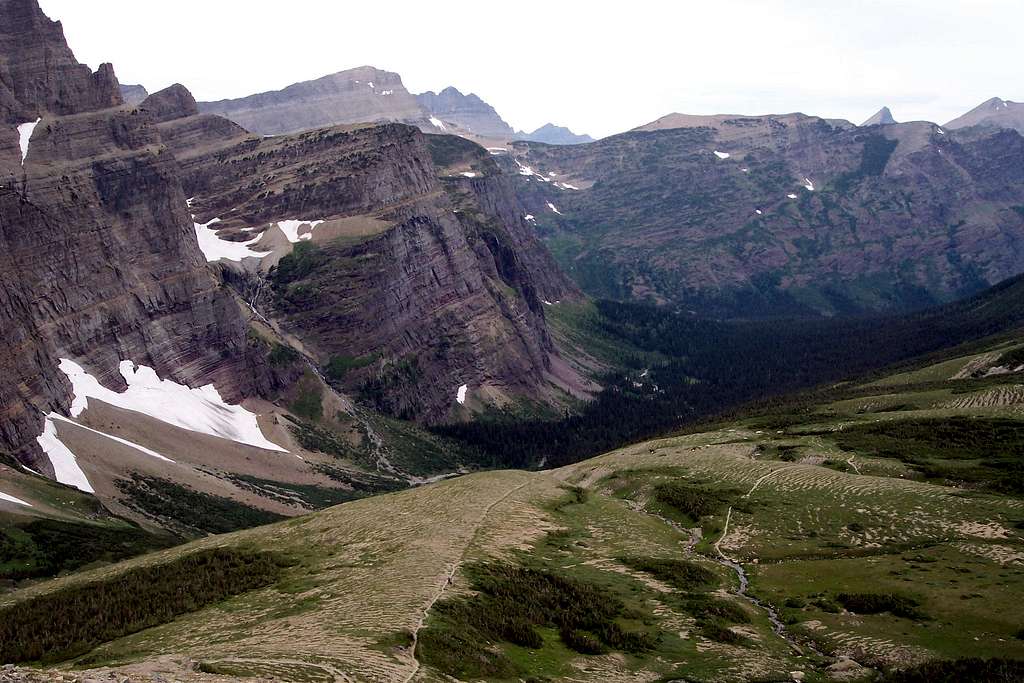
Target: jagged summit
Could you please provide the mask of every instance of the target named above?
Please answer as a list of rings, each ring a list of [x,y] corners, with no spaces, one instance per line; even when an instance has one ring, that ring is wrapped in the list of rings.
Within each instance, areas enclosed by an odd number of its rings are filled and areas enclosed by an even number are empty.
[[[880,125],[889,125],[897,123],[892,114],[890,109],[886,106],[884,106],[871,117],[861,124],[861,127]]]
[[[113,107],[122,103],[118,82],[111,64],[102,64],[95,73],[87,66],[78,62],[66,42],[61,23],[48,18],[34,0],[0,0],[0,117],[4,122],[17,125],[47,114],[65,115]]]
[[[475,94],[464,94],[452,85],[437,93],[430,91],[417,95],[416,100],[428,116],[442,121],[451,123],[466,132],[479,137],[501,139],[511,139],[514,135],[514,131],[510,125],[501,118],[494,108]]]

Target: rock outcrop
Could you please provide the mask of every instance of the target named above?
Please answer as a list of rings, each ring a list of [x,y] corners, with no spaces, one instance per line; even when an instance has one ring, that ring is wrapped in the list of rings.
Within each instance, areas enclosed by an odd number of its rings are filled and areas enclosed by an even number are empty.
[[[655,301],[711,316],[811,315],[911,309],[968,295],[1024,270],[1024,138],[1013,130],[978,127],[954,132],[924,121],[865,128],[793,113],[776,116],[668,116],[638,130],[585,145],[561,147],[516,143],[513,158],[527,171],[518,177],[521,196],[545,234],[559,240],[562,264],[584,289],[597,296]]]
[[[417,95],[416,99],[428,115],[448,123],[453,123],[467,133],[483,138],[502,140],[511,140],[516,133],[500,116],[493,107],[474,94],[465,95],[453,87],[447,87],[438,94],[431,91]]]
[[[217,114],[233,121],[251,132],[263,135],[285,134],[339,124],[371,122],[401,122],[429,126],[415,97],[407,91],[398,74],[365,66],[340,72],[314,80],[297,83],[282,90],[262,93],[242,98],[200,103],[199,108],[204,113]]]

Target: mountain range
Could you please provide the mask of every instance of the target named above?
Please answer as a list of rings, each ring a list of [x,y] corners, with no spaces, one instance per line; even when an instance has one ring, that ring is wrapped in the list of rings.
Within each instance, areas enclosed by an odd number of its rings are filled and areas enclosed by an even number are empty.
[[[1024,138],[1016,130],[982,125],[955,130],[924,122],[857,127],[848,122],[796,114],[777,116],[691,116],[674,114],[628,132],[585,145],[563,147],[515,142],[506,168],[518,178],[524,200],[563,267],[591,295],[651,301],[714,316],[833,314],[914,308],[967,295],[1022,271]]]
[[[359,124],[273,138],[253,134],[227,119],[202,112],[186,88],[175,85],[128,107],[109,64],[94,73],[75,62],[57,22],[51,22],[31,0],[5,0],[4,64],[15,85],[2,91],[5,125],[0,140],[3,304],[0,308],[5,352],[0,359],[0,449],[11,466],[95,493],[107,508],[137,523],[187,534],[206,527],[170,512],[179,493],[257,514],[295,514],[312,503],[415,482],[422,478],[456,471],[466,463],[416,426],[467,418],[477,411],[524,402],[557,408],[587,394],[588,383],[560,357],[548,330],[542,301],[571,300],[579,295],[537,239],[506,178],[485,151],[462,138],[425,135],[405,124]],[[307,497],[283,497],[273,487],[306,486]]]
[[[512,139],[528,139],[557,144],[574,144],[591,141],[589,136],[577,136],[567,129],[548,124],[532,133],[515,132],[492,107],[474,94],[464,94],[454,87],[414,95],[407,90],[398,74],[365,66],[340,72],[314,80],[294,84],[282,90],[258,94],[238,99],[199,103],[201,112],[221,115],[258,134],[269,135],[287,134],[324,126],[368,122],[400,122],[417,126],[426,133],[449,133],[458,134],[486,145],[500,145]]]
[[[484,99],[453,88],[413,95],[397,74],[366,66],[239,99],[199,103],[182,83],[156,91],[119,83],[113,65],[83,66],[36,0],[0,0],[0,515],[0,665],[1,681],[434,680],[964,680],[1015,680],[1024,674],[1020,620],[1006,606],[1022,589],[1021,458],[1024,453],[1024,139],[1019,104],[995,98],[948,124],[896,121],[887,106],[862,124],[807,115],[671,115],[599,141],[550,123],[529,134],[515,131]]]

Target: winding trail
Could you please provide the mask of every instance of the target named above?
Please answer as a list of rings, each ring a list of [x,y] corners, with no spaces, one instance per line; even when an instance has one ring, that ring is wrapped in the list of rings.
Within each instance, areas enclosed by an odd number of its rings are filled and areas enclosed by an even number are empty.
[[[412,633],[412,643],[410,651],[414,667],[407,677],[403,679],[403,683],[409,683],[419,672],[421,667],[416,654],[419,633],[423,628],[430,611],[452,585],[456,574],[464,562],[467,553],[476,540],[485,521],[493,509],[531,482],[526,481],[506,492],[487,506],[474,526],[472,533],[457,561],[450,568],[443,583],[432,598],[424,608]]]
[[[722,543],[728,535],[733,507],[729,506],[722,533],[713,546],[718,556],[715,561],[729,568],[736,574],[739,582],[739,587],[734,593],[765,613],[770,621],[773,631],[789,645],[793,651],[802,656],[805,654],[804,649],[789,632],[774,607],[748,594],[749,578],[741,563],[725,554],[720,547]],[[762,483],[781,472],[795,468],[791,466],[778,468],[758,478],[746,494],[741,497],[747,500],[759,488]],[[825,655],[811,644],[804,645],[818,656]]]

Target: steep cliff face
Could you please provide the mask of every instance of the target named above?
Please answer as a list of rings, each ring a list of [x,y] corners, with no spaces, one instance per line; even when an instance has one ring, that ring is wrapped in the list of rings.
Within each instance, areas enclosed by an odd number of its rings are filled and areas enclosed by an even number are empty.
[[[250,131],[264,135],[284,134],[339,124],[384,121],[402,122],[429,125],[414,96],[407,91],[398,74],[366,66],[333,74],[314,80],[294,84],[282,90],[263,93],[242,98],[199,103],[201,112],[220,115],[233,121]]]
[[[35,0],[0,0],[0,16],[4,17],[0,29],[0,115],[7,124],[19,124],[47,113],[64,115],[116,106],[122,102],[117,80],[110,64],[105,64],[95,73],[77,61],[65,41],[61,24],[46,17]]]
[[[23,135],[31,135],[31,123],[46,115],[66,115],[120,105],[121,99],[117,81],[110,64],[103,64],[95,74],[87,67],[78,63],[65,42],[61,25],[45,16],[34,0],[0,0],[0,134],[0,183],[9,183],[20,174],[25,141]]]
[[[951,131],[929,123],[892,124],[864,129],[842,122],[795,114],[761,117],[671,115],[635,131],[587,145],[563,147],[518,143],[510,167],[519,169],[520,193],[539,222],[539,230],[556,246],[561,263],[585,289],[599,296],[652,300],[709,315],[734,316],[845,313],[913,308],[966,295],[1024,270],[1024,185],[1019,181],[1024,165],[1024,139],[1014,131],[987,129]]]
[[[416,98],[421,107],[431,116],[445,122],[453,123],[466,132],[484,138],[508,140],[514,136],[514,131],[500,116],[493,107],[474,94],[465,95],[453,87],[447,87],[438,94],[431,91],[417,95]]]
[[[325,370],[345,366],[336,381],[390,414],[427,422],[450,420],[460,413],[459,388],[466,385],[463,398],[476,407],[522,399],[551,400],[550,356],[555,353],[545,325],[542,298],[572,296],[575,290],[560,273],[526,222],[509,183],[482,148],[459,138],[423,135],[414,127],[396,124],[337,127],[272,138],[255,137],[206,115],[189,116],[185,107],[183,117],[160,125],[161,135],[183,166],[184,184],[200,223],[217,218],[222,239],[260,239],[251,249],[275,251],[259,268],[272,283],[272,296],[262,295],[260,310],[298,340]],[[297,232],[281,253],[284,235],[278,223],[286,221],[320,221],[303,239]],[[252,266],[227,264],[231,269],[252,271]]]
[[[257,381],[245,358],[245,327],[234,301],[212,276],[197,246],[175,159],[163,149],[153,115],[126,109],[100,109],[120,102],[116,79],[108,68],[95,75],[72,59],[57,24],[45,18],[33,1],[9,0],[1,4],[5,21],[0,53],[6,91],[20,108],[8,110],[15,119],[29,114],[43,118],[21,142],[16,169],[0,187],[0,338],[0,449],[12,452],[41,471],[52,474],[50,462],[40,453],[34,439],[42,432],[44,414],[69,407],[70,387],[57,366],[59,358],[73,358],[111,389],[125,387],[117,363],[126,359],[155,368],[161,376],[191,385],[216,382],[223,395],[233,398],[252,392]]]

